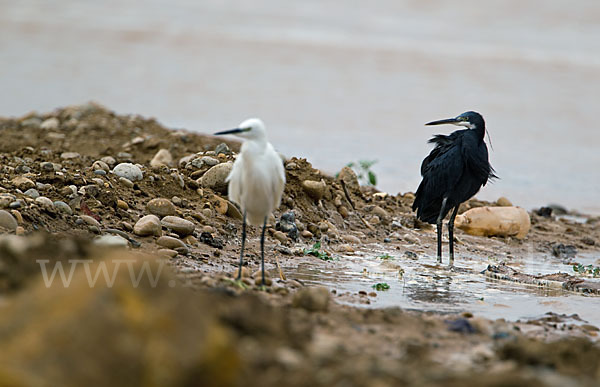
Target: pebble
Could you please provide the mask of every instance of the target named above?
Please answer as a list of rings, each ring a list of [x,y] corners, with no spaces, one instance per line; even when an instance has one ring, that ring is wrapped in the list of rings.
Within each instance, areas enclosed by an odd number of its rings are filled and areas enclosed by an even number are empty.
[[[143,236],[151,236],[149,235],[157,236],[161,236],[162,230],[160,219],[155,215],[146,215],[137,221],[133,228],[134,235]]]
[[[337,249],[338,252],[352,253],[356,252],[355,251],[353,247],[347,244],[342,244],[338,246]]]
[[[45,207],[50,207],[48,208],[54,207],[52,200],[44,196],[40,196],[35,199],[35,202]]]
[[[151,161],[150,162],[150,166],[153,167],[167,166],[171,166],[173,162],[173,158],[169,150],[165,149],[160,149],[155,155]]]
[[[88,215],[81,215],[80,218],[87,224],[91,226],[94,226],[98,228],[101,228],[101,226],[99,222],[95,219],[92,217]]]
[[[171,249],[184,248],[186,247],[183,241],[179,240],[179,239],[168,236],[162,236],[155,242],[159,245],[166,248]]]
[[[54,171],[54,166],[52,162],[41,162],[40,165],[40,167],[43,171],[50,172]]]
[[[116,164],[116,161],[114,157],[110,156],[106,156],[104,157],[103,157],[99,160],[101,161],[108,165],[108,166],[112,166]]]
[[[40,124],[40,128],[46,130],[53,130],[58,129],[60,123],[58,119],[54,117],[52,117],[45,120]]]
[[[344,206],[340,206],[338,209],[339,214],[344,218],[347,218],[349,216],[349,212],[347,208]]]
[[[189,254],[189,250],[188,248],[184,246],[185,247],[178,247],[174,249],[178,254],[186,256]]]
[[[7,229],[11,231],[15,231],[18,226],[17,220],[8,212],[4,210],[0,210],[0,227]]]
[[[129,180],[133,182],[138,181],[143,179],[143,174],[140,168],[136,165],[129,163],[121,163],[113,168],[113,173],[118,176]]]
[[[206,218],[211,218],[213,215],[213,211],[209,208],[204,208],[202,211],[202,215]]]
[[[209,225],[202,227],[202,232],[207,232],[212,234],[213,233],[216,231],[212,226],[207,226]]]
[[[181,236],[189,235],[193,233],[195,229],[195,225],[191,221],[175,216],[166,216],[161,220],[161,224],[165,227],[171,230]]]
[[[327,311],[330,299],[330,293],[328,289],[324,287],[305,287],[296,292],[293,297],[292,304],[294,307],[298,307],[313,312],[318,312]]]
[[[189,235],[184,238],[184,241],[186,244],[194,246],[198,244],[198,240],[193,235]]]
[[[342,239],[347,242],[355,244],[360,244],[361,242],[361,240],[357,237],[353,235],[345,234],[343,236],[342,234]]]
[[[284,232],[280,231],[275,231],[273,235],[273,237],[282,243],[284,243],[288,241],[288,237],[287,236]]]
[[[81,157],[79,153],[75,152],[65,152],[60,155],[61,159],[68,160],[73,159],[77,159]]]
[[[18,236],[20,236],[25,235],[26,231],[25,230],[22,226],[18,226],[15,230],[15,234]]]
[[[117,158],[119,159],[126,160],[131,160],[133,156],[132,155],[131,153],[125,152],[120,152],[117,154]]]
[[[58,209],[60,211],[69,215],[72,215],[73,212],[71,208],[68,204],[63,201],[56,201],[54,202],[53,203],[54,207]]]
[[[224,143],[221,143],[215,147],[214,154],[232,154],[232,152],[228,145]]]
[[[326,188],[326,184],[323,180],[319,181],[314,181],[306,180],[302,182],[302,186],[305,192],[312,198],[316,200],[320,199],[324,196]]]
[[[96,160],[92,165],[92,169],[97,170],[101,170],[109,173],[110,169],[109,165],[105,162],[101,160]]]
[[[389,213],[385,210],[382,208],[378,206],[376,206],[372,208],[372,213],[378,216],[381,220],[385,220],[389,218]]]
[[[52,185],[47,183],[44,183],[36,182],[36,189],[39,191],[44,191],[48,190],[52,188]]]
[[[215,191],[225,194],[227,190],[228,183],[225,181],[232,169],[234,163],[229,162],[216,165],[212,167],[200,178],[200,182],[201,186],[205,188],[209,188]]]
[[[95,170],[94,169],[94,174],[102,176],[104,176],[108,173],[106,171],[99,169]]]
[[[158,252],[159,255],[164,256],[169,258],[173,258],[177,256],[178,252],[172,249],[159,249]]]
[[[170,200],[163,198],[156,198],[149,201],[146,206],[147,210],[152,214],[156,215],[162,218],[163,217],[171,215],[176,215],[177,211],[175,206]]]
[[[121,230],[122,229],[126,231],[131,232],[133,230],[133,226],[129,223],[124,221],[120,223]]]
[[[35,189],[34,188],[30,188],[24,192],[24,195],[28,196],[34,199],[38,198],[40,196],[39,192]]]
[[[117,201],[117,207],[120,209],[124,210],[128,210],[129,209],[129,205],[124,201],[119,199]]]
[[[15,168],[15,172],[21,174],[29,173],[31,170],[32,169],[25,165],[20,165]]]
[[[118,235],[106,234],[98,237],[94,239],[93,243],[96,245],[108,247],[127,247],[129,243],[128,240]]]
[[[338,176],[338,179],[343,181],[346,186],[350,192],[360,191],[360,185],[356,174],[350,167],[345,166],[341,170]]]
[[[185,207],[184,202],[182,199],[177,196],[173,196],[171,199],[171,202],[176,206],[181,207]]]
[[[191,165],[196,168],[200,169],[206,166],[207,167],[211,167],[216,165],[219,164],[219,160],[209,156],[201,156],[203,157],[196,158],[191,161]]]
[[[18,224],[23,224],[24,221],[22,216],[20,212],[16,210],[11,210],[10,213],[14,216],[17,221]]]
[[[298,239],[298,227],[295,220],[295,213],[292,211],[288,211],[281,215],[280,221],[276,223],[275,228],[280,231],[286,233],[288,237],[295,241]]]
[[[192,154],[183,157],[178,161],[178,165],[181,169],[182,168],[186,167],[189,162],[196,158],[196,154]]]
[[[17,176],[11,180],[12,184],[16,187],[22,191],[25,191],[31,188],[35,188],[35,183],[30,179],[23,176]]]
[[[119,177],[119,182],[123,185],[128,188],[132,188],[134,187],[134,183],[130,180],[124,177]]]
[[[505,207],[509,207],[513,206],[513,205],[510,200],[505,197],[500,197],[496,202],[497,206]]]
[[[21,208],[23,205],[21,200],[18,200],[14,201],[9,204],[9,208],[14,209]]]
[[[304,230],[301,232],[301,236],[304,238],[309,239],[313,238],[313,234],[309,231],[308,230]]]

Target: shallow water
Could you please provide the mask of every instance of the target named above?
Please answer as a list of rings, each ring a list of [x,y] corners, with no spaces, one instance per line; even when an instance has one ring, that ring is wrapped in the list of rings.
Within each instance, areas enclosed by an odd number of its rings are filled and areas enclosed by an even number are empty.
[[[595,0],[579,0],[576,7],[567,0],[413,1],[384,0],[371,3],[335,0],[311,0],[290,3],[271,0],[242,1],[188,0],[107,1],[77,0],[0,0],[0,115],[17,116],[33,110],[46,111],[62,105],[96,100],[121,113],[138,113],[157,117],[167,125],[208,133],[234,125],[249,116],[261,116],[268,124],[272,141],[284,154],[308,157],[317,167],[333,174],[350,160],[375,159],[380,189],[391,192],[414,191],[419,182],[419,163],[429,150],[426,140],[435,132],[449,133],[451,127],[424,128],[423,123],[473,109],[484,113],[495,146],[490,158],[501,180],[483,190],[479,197],[492,200],[503,194],[517,204],[529,208],[555,202],[586,212],[600,213],[597,196],[600,191],[600,134],[597,108],[600,95],[600,4]]]
[[[369,307],[383,307],[398,306],[407,309],[445,313],[470,312],[477,316],[493,319],[502,318],[512,321],[538,318],[549,312],[570,315],[575,314],[592,325],[600,326],[600,309],[596,307],[599,298],[557,289],[550,289],[491,279],[480,274],[487,266],[498,262],[463,254],[455,263],[457,270],[450,271],[446,265],[437,265],[435,257],[421,255],[417,261],[398,255],[388,259],[376,258],[387,251],[383,249],[379,252],[361,253],[354,256],[341,256],[339,260],[322,264],[311,263],[285,269],[289,276],[311,285],[323,285],[335,290],[339,296],[348,293],[355,295],[360,291],[372,292],[374,283],[387,283],[391,289],[377,292],[377,297],[368,297],[370,301]],[[557,257],[537,256],[532,259],[516,259],[507,264],[526,274],[545,274],[561,272],[572,273],[572,265],[563,264]],[[592,254],[577,256],[577,263],[598,265],[599,256]],[[345,301],[353,305],[365,305],[352,301]],[[593,282],[600,279],[588,279]]]

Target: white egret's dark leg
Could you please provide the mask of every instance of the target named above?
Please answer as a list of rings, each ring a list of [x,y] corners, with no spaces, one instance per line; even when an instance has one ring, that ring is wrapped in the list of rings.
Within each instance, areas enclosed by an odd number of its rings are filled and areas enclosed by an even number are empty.
[[[262,281],[262,285],[266,285],[265,278],[264,257],[264,246],[265,234],[267,218],[266,216],[264,219],[262,231],[261,236],[261,267]]]
[[[244,255],[244,251],[246,235],[246,211],[244,211],[243,217],[242,234],[241,251],[240,256],[239,269],[237,277],[237,280],[241,280],[242,276],[243,259]]]
[[[457,205],[454,209],[452,213],[448,223],[449,241],[449,265],[451,266],[453,265],[454,257],[454,234],[453,236],[455,218],[457,214],[459,206]]]
[[[437,252],[438,262],[441,263],[442,261],[442,223],[446,207],[447,199],[448,198],[443,198],[439,215],[436,222],[437,226]]]

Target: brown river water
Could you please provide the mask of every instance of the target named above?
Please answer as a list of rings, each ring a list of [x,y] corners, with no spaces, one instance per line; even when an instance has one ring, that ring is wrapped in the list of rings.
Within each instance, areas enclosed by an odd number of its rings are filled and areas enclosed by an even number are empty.
[[[378,188],[394,193],[415,190],[419,182],[419,164],[430,148],[425,142],[434,132],[449,133],[454,127],[423,127],[424,122],[456,115],[467,110],[477,110],[485,116],[494,146],[490,159],[502,179],[483,189],[478,197],[492,200],[504,195],[519,205],[530,208],[555,202],[577,210],[600,214],[600,124],[600,3],[596,0],[519,0],[373,1],[309,0],[293,2],[274,1],[122,0],[0,0],[0,116],[19,116],[32,110],[47,111],[59,106],[95,100],[120,113],[137,113],[156,117],[167,126],[209,133],[234,126],[249,116],[259,116],[267,123],[271,140],[283,154],[307,157],[316,167],[333,174],[351,160],[378,159],[373,169],[379,177]]]

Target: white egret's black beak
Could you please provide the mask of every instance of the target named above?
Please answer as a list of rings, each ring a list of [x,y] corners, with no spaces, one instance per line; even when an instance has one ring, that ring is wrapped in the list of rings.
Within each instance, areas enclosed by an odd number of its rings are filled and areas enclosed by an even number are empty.
[[[250,129],[233,128],[235,129],[231,129],[218,132],[214,133],[214,135],[223,135],[232,134],[236,134],[248,131]]]
[[[458,123],[464,121],[458,118],[460,117],[455,117],[457,118],[452,118],[434,121],[424,124],[427,126],[437,125],[448,124],[452,124],[456,125]]]

